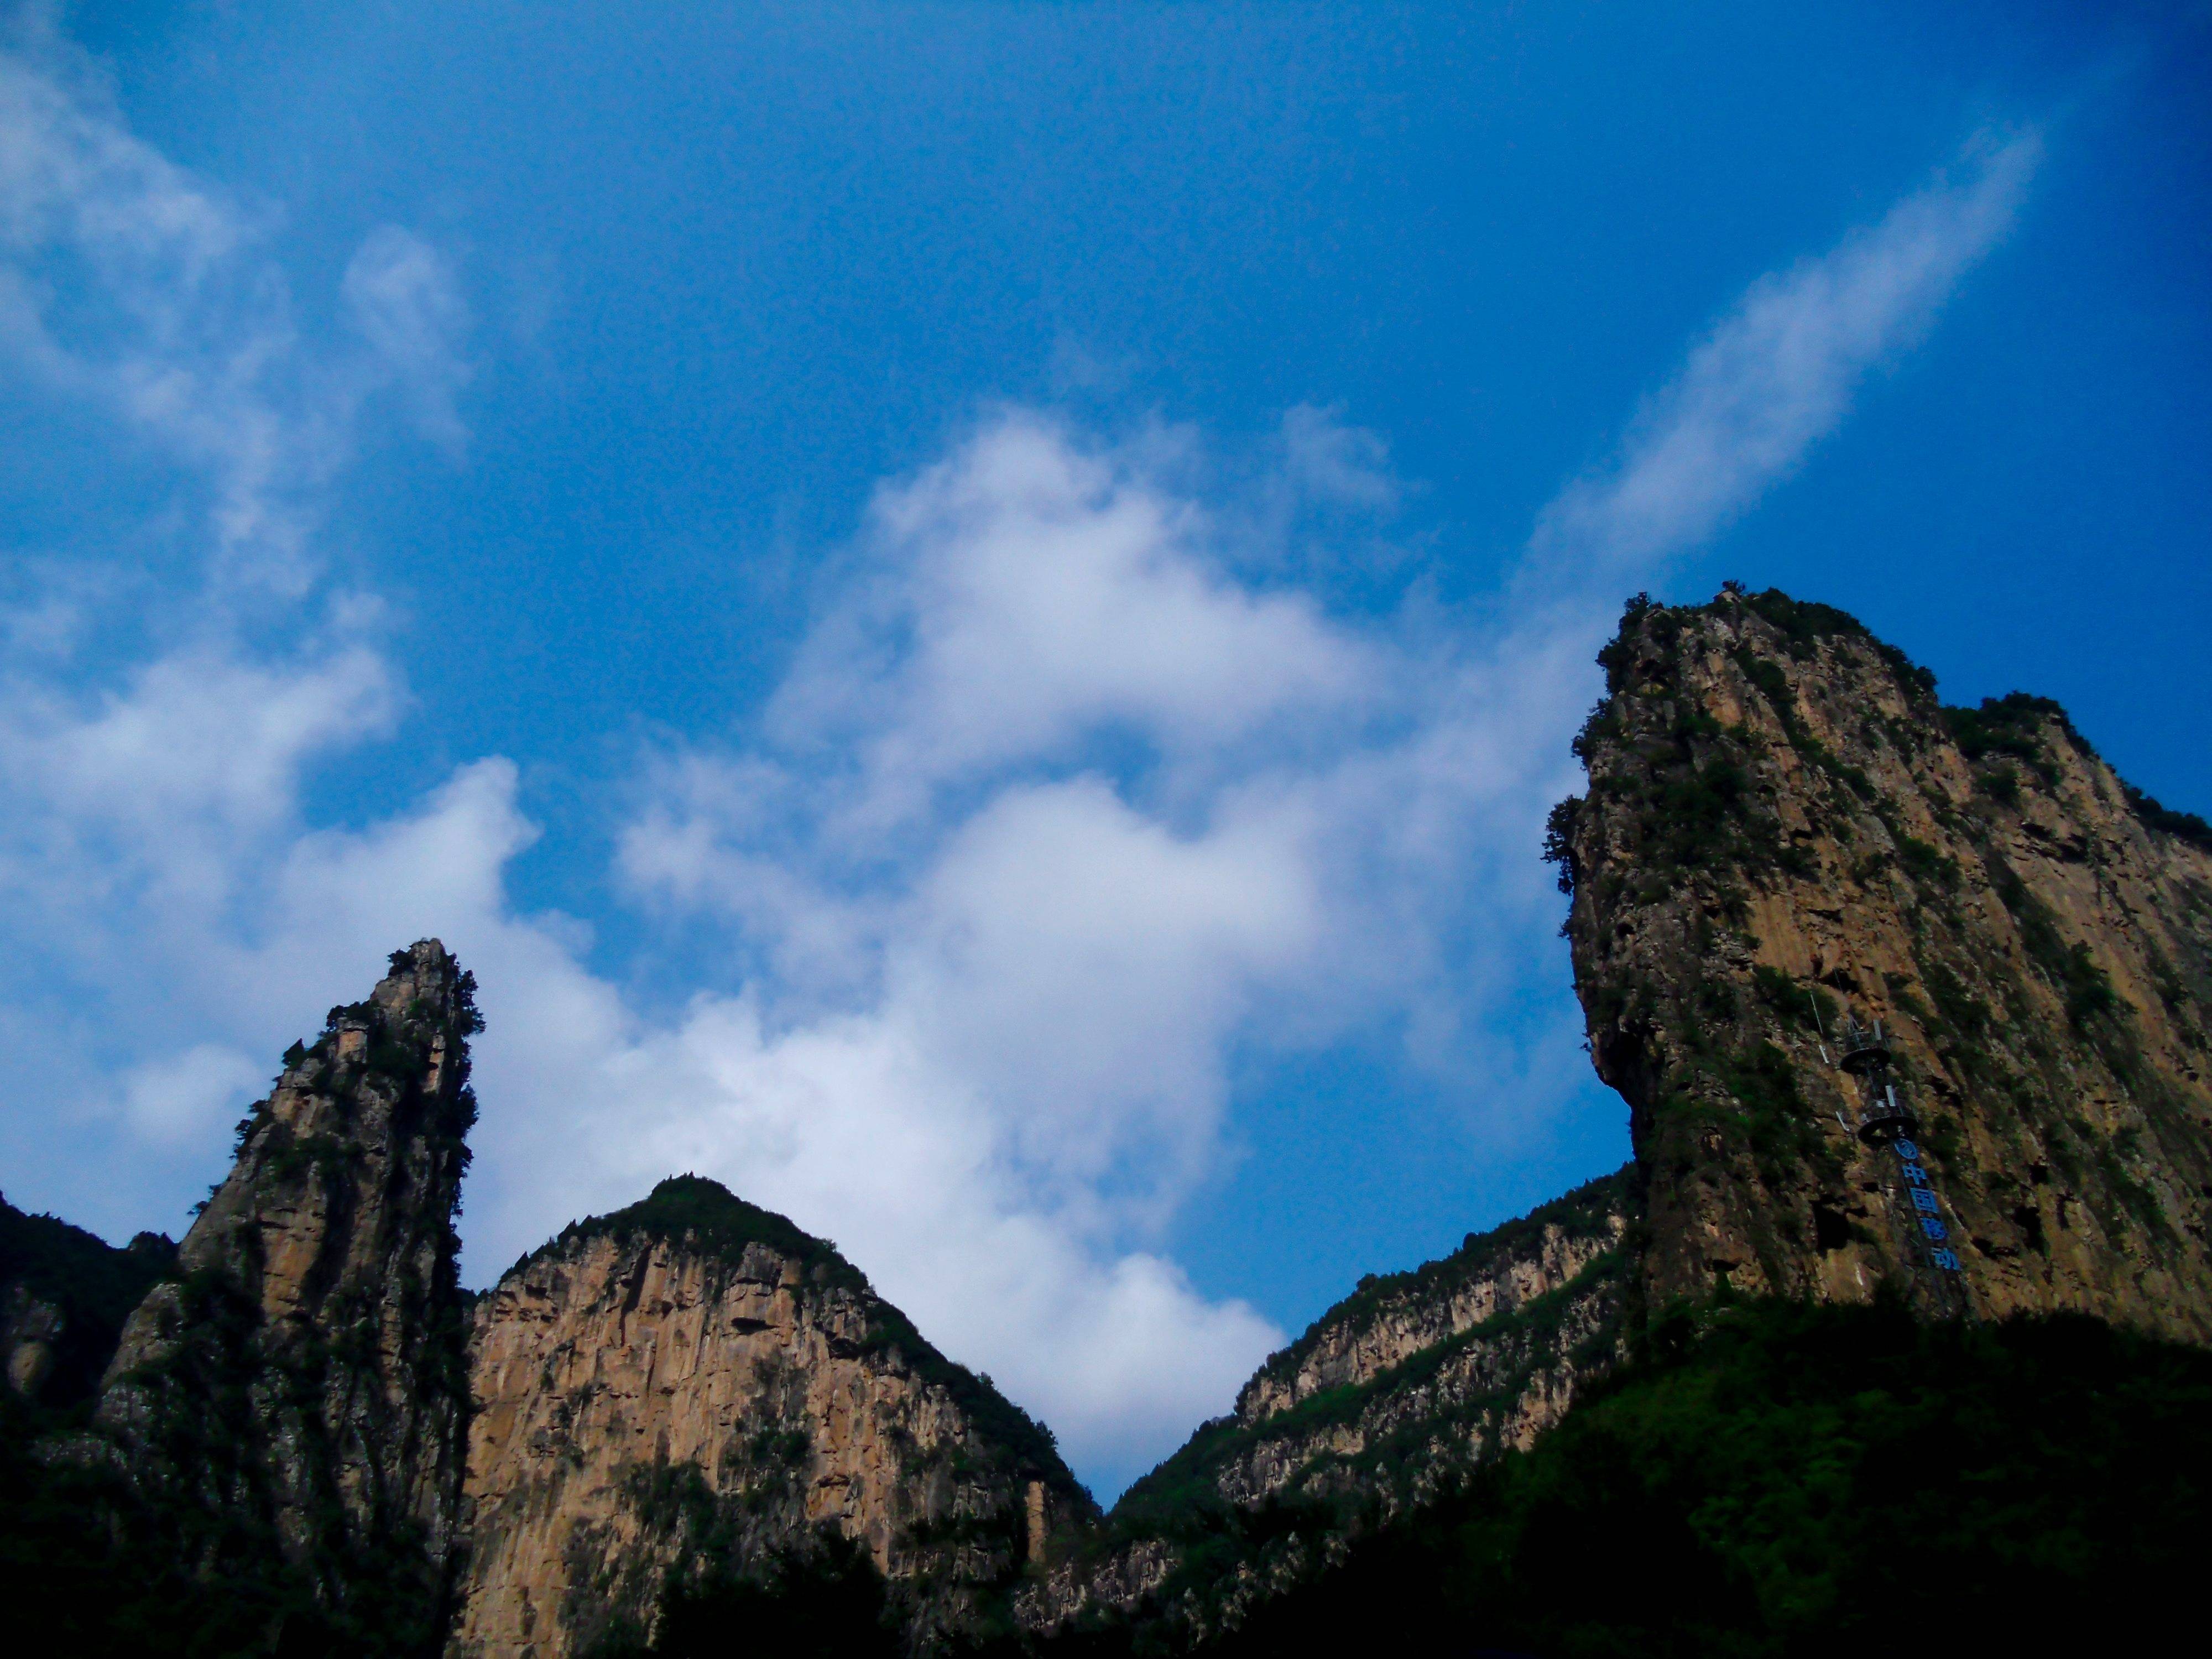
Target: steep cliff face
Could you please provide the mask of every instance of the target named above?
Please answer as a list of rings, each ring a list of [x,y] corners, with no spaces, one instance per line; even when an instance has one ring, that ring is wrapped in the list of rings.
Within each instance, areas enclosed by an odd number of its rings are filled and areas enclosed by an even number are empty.
[[[1484,1457],[1528,1443],[1564,1410],[1579,1380],[1610,1362],[1620,1331],[1622,1245],[1628,1229],[1625,1173],[1591,1183],[1493,1231],[1472,1237],[1454,1255],[1412,1271],[1369,1280],[1265,1364],[1243,1389],[1234,1412],[1161,1471],[1170,1480],[1196,1463],[1221,1497],[1247,1508],[1280,1497],[1341,1498],[1386,1515],[1425,1498]]]
[[[184,1238],[175,1278],[156,1287],[130,1317],[109,1371],[97,1416],[161,1536],[202,1576],[252,1583],[279,1559],[343,1627],[372,1631],[376,1645],[408,1651],[434,1648],[448,1603],[465,1418],[465,1328],[453,1226],[475,1105],[467,1084],[467,1038],[477,1027],[471,979],[435,940],[393,955],[391,973],[363,1003],[332,1009],[326,1030],[312,1047],[294,1046],[274,1091],[240,1126],[237,1164]]]
[[[629,1210],[572,1228],[512,1271],[478,1304],[472,1372],[476,1404],[467,1469],[474,1543],[453,1652],[474,1659],[553,1659],[647,1642],[670,1601],[812,1547],[821,1528],[865,1546],[914,1644],[993,1626],[1009,1589],[1050,1532],[1097,1513],[1042,1430],[988,1384],[943,1358],[830,1247],[705,1180],[683,1176]]]
[[[1859,1301],[1888,1284],[1930,1312],[2075,1310],[2191,1341],[2212,1339],[2212,1097],[2203,1011],[2212,986],[2212,849],[2202,821],[2163,811],[2124,785],[2052,703],[2018,695],[1970,710],[1942,708],[1929,676],[1830,608],[1732,591],[1696,610],[1632,605],[1603,661],[1608,691],[1579,740],[1590,790],[1554,816],[1553,847],[1575,896],[1568,933],[1597,1070],[1626,1097],[1650,1208],[1642,1276],[1655,1303],[1716,1288]],[[1847,1021],[1881,1026],[1886,1068],[1846,1073]]]
[[[1579,739],[1590,789],[1555,814],[1550,848],[1574,896],[1567,931],[1596,1068],[1630,1103],[1635,1163],[1415,1271],[1362,1281],[1102,1520],[1037,1424],[941,1355],[829,1244],[695,1176],[670,1180],[631,1209],[568,1228],[469,1308],[455,1281],[453,1218],[466,1152],[471,981],[434,941],[394,955],[392,975],[303,1048],[240,1127],[237,1165],[178,1249],[149,1237],[125,1251],[0,1204],[0,1347],[15,1399],[1,1395],[0,1482],[18,1514],[0,1562],[63,1560],[81,1583],[137,1585],[123,1629],[143,1648],[185,1602],[207,1650],[440,1651],[460,1659],[610,1659],[723,1634],[789,1589],[860,1598],[867,1641],[880,1594],[909,1652],[1139,1620],[1139,1646],[1173,1651],[1228,1632],[1383,1535],[1513,1492],[1516,1459],[1646,1333],[1640,1362],[1596,1409],[1667,1386],[1668,1346],[1751,1317],[1806,1324],[1742,1376],[1818,1374],[1864,1329],[1986,1339],[1993,1328],[1907,1320],[1884,1289],[1927,1316],[2074,1310],[2201,1345],[2212,1341],[2211,828],[2131,792],[2051,703],[2025,696],[1945,709],[1928,676],[1832,609],[1731,591],[1698,609],[1633,604],[1603,660],[1608,692]],[[1662,1437],[1757,1389],[1732,1385],[1621,1428]],[[1813,1311],[1783,1302],[1656,1316],[1718,1291],[1884,1307]],[[91,1434],[69,1410],[113,1349]],[[1854,1427],[1815,1459],[1828,1480],[1862,1437]],[[2087,1339],[2007,1326],[2028,1349]]]
[[[1187,1445],[1125,1495],[1100,1538],[1069,1549],[1024,1600],[1029,1621],[1050,1629],[1091,1608],[1130,1609],[1147,1601],[1194,1635],[1234,1625],[1243,1608],[1333,1557],[1351,1528],[1379,1522],[1424,1502],[1500,1451],[1524,1447],[1564,1413],[1582,1382],[1613,1364],[1620,1349],[1631,1193],[1626,1170],[1584,1187],[1412,1272],[1368,1280],[1263,1366],[1241,1391],[1234,1414],[1203,1426]]]

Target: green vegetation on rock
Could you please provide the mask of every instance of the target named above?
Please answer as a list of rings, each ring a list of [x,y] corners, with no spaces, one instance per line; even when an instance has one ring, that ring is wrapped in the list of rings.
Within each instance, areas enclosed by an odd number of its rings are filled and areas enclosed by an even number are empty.
[[[49,1306],[60,1316],[52,1340],[55,1369],[38,1394],[49,1405],[65,1405],[84,1398],[93,1391],[114,1351],[124,1322],[155,1282],[173,1267],[176,1247],[173,1240],[154,1233],[141,1233],[122,1249],[52,1215],[25,1213],[0,1197],[0,1321],[9,1316],[8,1301],[16,1296]]]
[[[1260,1367],[1259,1378],[1293,1374],[1330,1328],[1360,1323],[1388,1302],[1407,1297],[1432,1301],[1449,1297],[1459,1286],[1489,1273],[1501,1259],[1524,1249],[1554,1225],[1570,1237],[1589,1237],[1608,1232],[1612,1217],[1620,1212],[1631,1170],[1626,1168],[1591,1181],[1520,1216],[1483,1232],[1468,1234],[1458,1250],[1414,1269],[1362,1278],[1352,1295],[1330,1308],[1293,1342],[1273,1354]]]
[[[1229,1658],[1346,1647],[1387,1624],[1401,1637],[1578,1659],[1583,1656],[1837,1656],[1895,1644],[1966,1651],[2112,1651],[2129,1632],[2183,1629],[2202,1538],[2212,1530],[2212,1355],[2069,1316],[1985,1325],[1925,1324],[1894,1306],[1840,1308],[1771,1303],[1724,1304],[1660,1324],[1642,1361],[1595,1388],[1535,1449],[1486,1467],[1450,1497],[1353,1545],[1345,1563],[1257,1611],[1239,1632],[1205,1650]]]
[[[688,1174],[661,1180],[644,1200],[620,1210],[569,1224],[553,1239],[519,1261],[511,1273],[549,1255],[568,1253],[576,1244],[599,1237],[622,1239],[638,1237],[682,1243],[707,1257],[737,1266],[749,1246],[762,1244],[800,1266],[807,1283],[866,1292],[867,1278],[840,1255],[833,1244],[805,1232],[784,1216],[745,1201],[711,1178]]]

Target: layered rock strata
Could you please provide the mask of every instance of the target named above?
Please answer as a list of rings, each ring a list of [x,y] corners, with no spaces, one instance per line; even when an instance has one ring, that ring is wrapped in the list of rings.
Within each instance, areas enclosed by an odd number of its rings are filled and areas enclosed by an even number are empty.
[[[1596,1068],[1627,1099],[1650,1208],[1642,1276],[1654,1301],[1735,1291],[1854,1301],[1889,1285],[1933,1313],[2075,1310],[2191,1341],[2212,1339],[2212,1089],[2204,1011],[2212,985],[2212,831],[2130,789],[2051,702],[2017,695],[1969,709],[1942,708],[1929,677],[1840,611],[1732,590],[1694,610],[1633,603],[1602,659],[1608,691],[1579,739],[1589,792],[1555,813],[1551,845],[1574,896],[1568,932]],[[1844,1019],[1881,1024],[1917,1160],[1861,1136],[1867,1101],[1839,1066]]]
[[[477,1305],[472,1374],[476,1403],[467,1478],[474,1544],[453,1653],[473,1659],[553,1659],[648,1642],[665,1604],[714,1579],[759,1569],[825,1528],[866,1547],[915,1645],[990,1629],[1013,1584],[1051,1532],[1094,1518],[1096,1511],[1040,1428],[983,1381],[945,1360],[830,1247],[705,1180],[683,1176],[627,1211],[576,1226],[512,1270]]]
[[[156,1287],[131,1316],[109,1370],[97,1417],[160,1534],[204,1577],[252,1581],[280,1559],[339,1620],[374,1626],[379,1644],[404,1650],[434,1647],[444,1625],[455,1550],[466,1402],[465,1316],[455,1275],[454,1222],[473,1107],[466,1040],[478,1027],[471,979],[434,939],[398,953],[368,1001],[333,1009],[319,1039],[289,1051],[274,1091],[239,1126],[238,1158],[180,1244],[175,1277]]]
[[[1242,1608],[1328,1560],[1355,1528],[1379,1523],[1430,1498],[1500,1451],[1524,1448],[1565,1412],[1581,1385],[1617,1362],[1623,1343],[1632,1194],[1627,1170],[1585,1186],[1416,1270],[1367,1280],[1261,1369],[1241,1392],[1234,1414],[1203,1426],[1183,1449],[1129,1490],[1097,1540],[1074,1540],[1024,1602],[1030,1623],[1054,1629],[1088,1610],[1150,1608],[1197,1637],[1235,1624]]]

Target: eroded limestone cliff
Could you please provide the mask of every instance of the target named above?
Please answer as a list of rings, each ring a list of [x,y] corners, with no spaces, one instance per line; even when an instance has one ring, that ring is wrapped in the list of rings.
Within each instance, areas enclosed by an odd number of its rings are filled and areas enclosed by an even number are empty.
[[[1333,1391],[1364,1387],[1419,1355],[1480,1326],[1494,1330],[1495,1322],[1581,1279],[1591,1267],[1619,1249],[1626,1232],[1624,1177],[1615,1174],[1485,1234],[1471,1235],[1457,1253],[1412,1271],[1372,1278],[1316,1321],[1295,1343],[1271,1358],[1239,1393],[1234,1419],[1241,1427],[1257,1428]]]
[[[1220,1629],[1341,1553],[1348,1536],[1446,1491],[1499,1449],[1525,1446],[1670,1303],[1729,1291],[1864,1302],[1888,1287],[1933,1317],[2071,1309],[2200,1343],[2212,1339],[2212,1103],[2204,1010],[2212,985],[2212,829],[2144,799],[2116,777],[2053,703],[2018,695],[1970,710],[1942,708],[1929,677],[1838,611],[1731,590],[1705,608],[1632,605],[1602,659],[1608,693],[1577,741],[1591,787],[1554,814],[1551,848],[1574,896],[1567,932],[1597,1070],[1630,1103],[1633,1164],[1416,1273],[1368,1283],[1253,1377],[1231,1417],[1210,1425],[1118,1504],[1105,1532],[1055,1563],[1029,1602],[1039,1625],[1140,1607],[1195,1635]]]
[[[335,1617],[374,1631],[379,1645],[417,1652],[434,1647],[449,1606],[466,1412],[465,1318],[455,1274],[454,1218],[475,1105],[468,1085],[467,1038],[477,1027],[471,979],[434,939],[398,953],[368,1001],[337,1008],[313,1047],[294,1046],[273,1092],[240,1124],[237,1162],[181,1243],[176,1276],[155,1287],[130,1317],[108,1373],[97,1417],[157,1534],[203,1579],[259,1583],[271,1558],[280,1559]]]
[[[2204,1011],[2212,985],[2212,842],[2201,821],[2165,811],[2118,779],[2054,703],[2019,695],[1965,710],[1940,706],[1929,676],[1831,608],[1731,591],[1698,609],[1632,604],[1603,661],[1608,692],[1579,739],[1590,789],[1554,816],[1553,845],[1574,896],[1568,934],[1597,1070],[1626,1097],[1649,1211],[1642,1277],[1655,1302],[1715,1290],[1863,1300],[1887,1284],[1934,1314],[2071,1309],[2192,1341],[2212,1340],[2212,1104]],[[1881,1024],[1902,1107],[1918,1120],[1904,1148],[1861,1135],[1867,1103],[1840,1061],[1846,1019]]]
[[[453,1652],[471,1659],[550,1659],[647,1640],[668,1601],[765,1565],[779,1553],[808,1548],[819,1528],[865,1545],[915,1643],[992,1628],[1014,1583],[1050,1533],[1096,1516],[1044,1431],[981,1380],[945,1360],[830,1247],[704,1179],[681,1176],[629,1210],[576,1226],[512,1270],[477,1305],[472,1374],[477,1407],[467,1461],[473,1549]]]

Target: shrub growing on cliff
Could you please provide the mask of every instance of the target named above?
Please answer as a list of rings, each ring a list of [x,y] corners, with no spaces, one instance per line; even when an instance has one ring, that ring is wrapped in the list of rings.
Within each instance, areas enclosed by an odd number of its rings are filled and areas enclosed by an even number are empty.
[[[1962,754],[1970,761],[1980,761],[1996,756],[2023,763],[2047,778],[2053,775],[2053,767],[2041,734],[2045,720],[2054,720],[2070,731],[2070,723],[2063,707],[2052,700],[2015,691],[2002,698],[1985,698],[1978,708],[1945,708],[1942,716]]]
[[[1583,803],[1581,797],[1570,797],[1554,805],[1547,817],[1542,854],[1543,860],[1558,866],[1558,886],[1560,892],[1571,896],[1575,889],[1576,875],[1572,841],[1577,815]]]
[[[2203,851],[2212,852],[2212,824],[2198,814],[2169,809],[2150,796],[2130,784],[2122,783],[2130,806],[2143,822],[2153,828],[2176,836]]]

